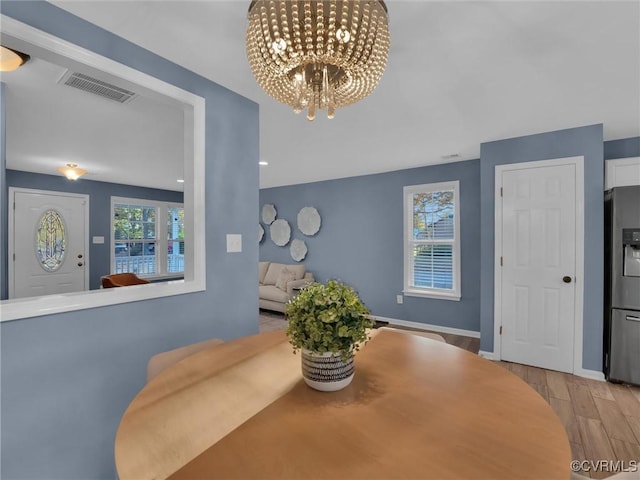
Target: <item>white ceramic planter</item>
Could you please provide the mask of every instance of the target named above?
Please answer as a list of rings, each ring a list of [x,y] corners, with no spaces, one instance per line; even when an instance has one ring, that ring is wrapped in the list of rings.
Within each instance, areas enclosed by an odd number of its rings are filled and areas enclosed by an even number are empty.
[[[354,362],[353,357],[344,362],[339,354],[331,352],[320,354],[315,353],[302,348],[302,372],[304,380],[310,387],[320,391],[336,391],[344,388],[351,383],[354,375]]]

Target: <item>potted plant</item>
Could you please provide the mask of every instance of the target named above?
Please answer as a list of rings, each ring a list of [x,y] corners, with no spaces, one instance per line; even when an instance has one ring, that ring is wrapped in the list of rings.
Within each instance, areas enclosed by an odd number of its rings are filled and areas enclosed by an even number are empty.
[[[313,388],[324,391],[334,391],[345,387],[353,380],[354,370],[353,356],[368,339],[367,330],[373,326],[374,321],[368,317],[369,312],[353,288],[336,280],[330,280],[326,284],[316,283],[309,284],[290,300],[286,307],[288,322],[287,334],[295,351],[302,350],[302,371],[305,382]]]

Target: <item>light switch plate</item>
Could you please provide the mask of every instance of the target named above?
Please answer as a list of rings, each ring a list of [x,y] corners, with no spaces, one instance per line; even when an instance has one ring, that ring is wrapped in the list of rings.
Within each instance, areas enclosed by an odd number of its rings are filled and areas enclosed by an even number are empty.
[[[397,300],[397,304],[403,304],[403,295],[397,295],[396,300]]]
[[[92,241],[93,244],[104,244],[105,242],[104,236],[93,236]]]
[[[242,234],[226,234],[227,246],[227,253],[238,253],[242,252]]]

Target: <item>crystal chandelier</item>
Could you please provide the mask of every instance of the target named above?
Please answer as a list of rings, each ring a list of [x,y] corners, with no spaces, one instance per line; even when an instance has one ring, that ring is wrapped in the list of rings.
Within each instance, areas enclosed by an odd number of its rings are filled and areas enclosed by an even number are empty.
[[[381,0],[253,0],[249,7],[246,46],[250,67],[258,83],[268,95],[283,103],[292,106],[296,114],[308,108],[308,120],[314,120],[316,110],[327,108],[328,118],[333,118],[336,108],[346,106],[361,100],[374,90],[385,69],[389,48],[388,14],[385,3]]]

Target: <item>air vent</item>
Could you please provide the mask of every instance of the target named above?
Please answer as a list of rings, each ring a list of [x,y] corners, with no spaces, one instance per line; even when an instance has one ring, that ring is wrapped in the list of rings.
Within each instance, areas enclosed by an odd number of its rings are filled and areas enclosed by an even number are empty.
[[[442,159],[445,160],[452,160],[460,158],[460,155],[456,153],[452,154],[450,154],[441,156]]]
[[[78,72],[67,71],[60,80],[59,83],[91,93],[98,96],[122,103],[128,103],[138,95],[136,93],[103,81]]]

